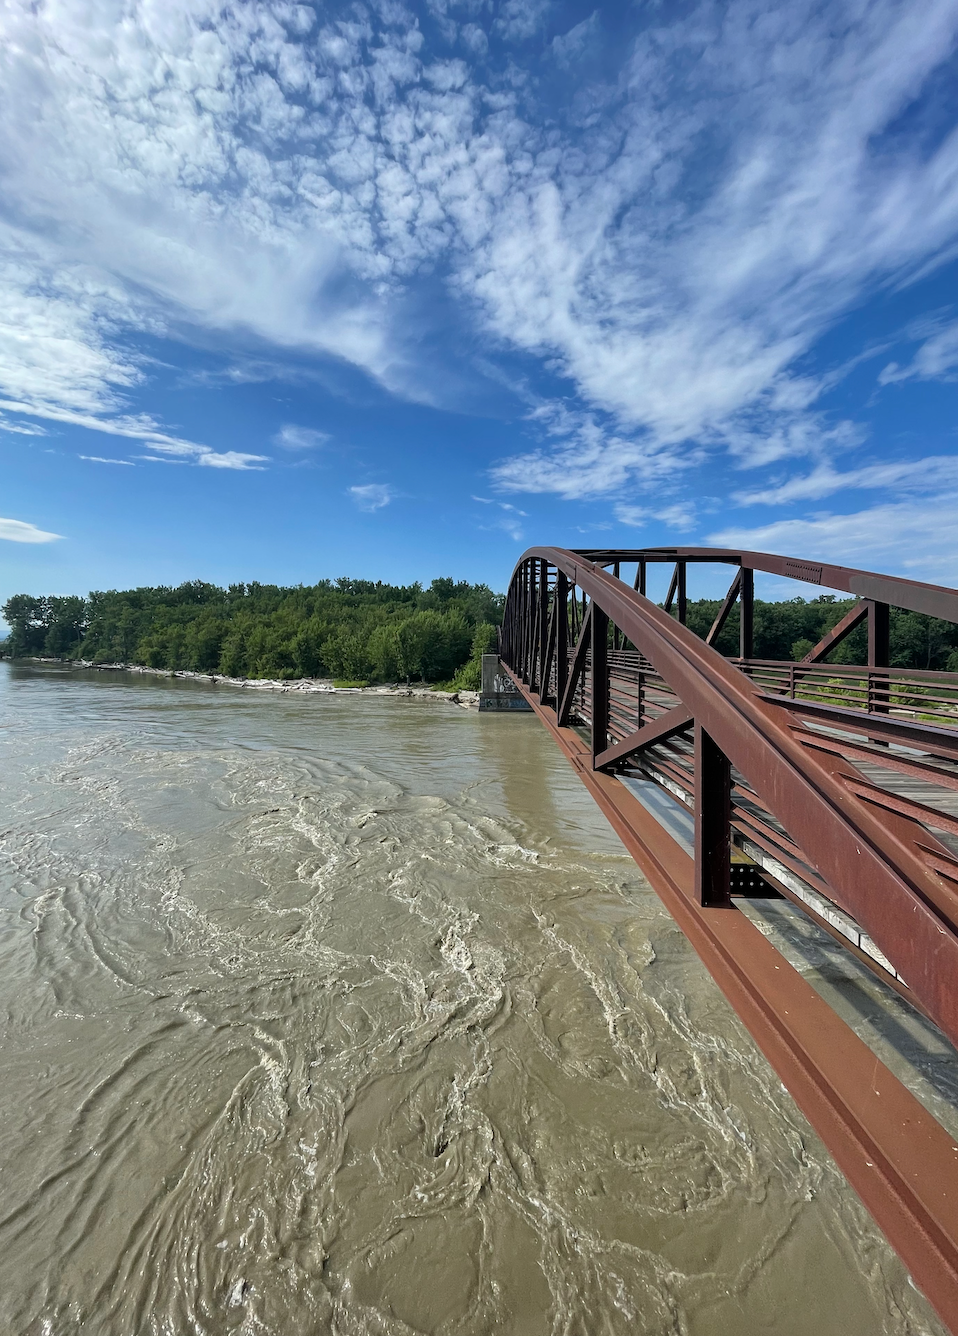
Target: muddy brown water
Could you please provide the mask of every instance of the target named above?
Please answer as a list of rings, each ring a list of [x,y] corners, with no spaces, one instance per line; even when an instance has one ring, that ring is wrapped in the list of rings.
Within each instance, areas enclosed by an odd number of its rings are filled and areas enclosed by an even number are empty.
[[[123,674],[76,673],[0,664],[0,1000],[5,1014],[0,1059],[0,1332],[28,1336],[220,1336],[411,1336],[588,1336],[632,1332],[694,1336],[846,1336],[943,1331],[889,1247],[541,726],[530,716],[482,716],[432,701],[266,694]]]

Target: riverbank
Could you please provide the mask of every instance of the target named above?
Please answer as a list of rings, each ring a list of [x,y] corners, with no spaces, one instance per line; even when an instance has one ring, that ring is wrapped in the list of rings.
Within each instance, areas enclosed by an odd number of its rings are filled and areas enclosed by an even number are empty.
[[[30,657],[17,660],[25,663],[54,665],[75,670],[91,670],[101,672],[124,672],[188,680],[215,685],[287,693],[307,693],[413,697],[441,701],[467,709],[478,708],[479,692],[465,690],[453,691],[437,690],[424,685],[416,686],[394,683],[357,687],[335,686],[333,679],[309,678],[288,680],[236,678],[218,674],[207,674],[186,670],[172,670],[125,663],[94,663],[90,661]]]

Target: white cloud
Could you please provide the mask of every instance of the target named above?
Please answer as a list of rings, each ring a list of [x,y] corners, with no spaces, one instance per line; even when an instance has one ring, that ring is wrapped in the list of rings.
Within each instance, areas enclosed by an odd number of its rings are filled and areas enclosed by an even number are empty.
[[[795,371],[796,359],[876,281],[905,282],[946,252],[958,228],[958,132],[918,145],[899,126],[893,150],[882,139],[955,47],[956,0],[810,1],[775,7],[753,0],[665,12],[618,52],[614,76],[536,104],[549,3],[505,0],[493,24],[498,36],[518,45],[492,70],[429,51],[414,15],[397,5],[338,18],[274,0],[44,0],[11,0],[0,12],[0,159],[6,203],[19,222],[1,233],[0,392],[17,412],[126,434],[146,368],[129,349],[130,332],[251,334],[279,355],[291,348],[350,361],[398,392],[426,399],[441,376],[424,355],[402,294],[424,271],[438,276],[499,345],[535,355],[568,378],[602,430],[590,439],[587,423],[496,469],[499,485],[572,497],[601,494],[652,476],[688,464],[690,439],[750,463],[791,458],[806,447],[809,411],[823,385]],[[948,373],[952,348],[944,332],[929,340],[902,376]],[[195,448],[194,460],[211,467],[252,467],[261,457]],[[591,19],[559,40],[564,59],[602,35]],[[486,36],[475,21],[460,29],[461,49],[480,54]],[[137,437],[164,451],[161,423]]]
[[[958,372],[958,321],[947,323],[931,321],[931,329],[925,329],[929,335],[916,352],[910,364],[904,367],[895,362],[889,363],[878,376],[881,385],[897,383],[910,379],[934,380],[939,379],[955,379]]]
[[[656,518],[671,528],[684,532],[691,530],[695,526],[696,518],[696,510],[694,504],[690,502],[679,502],[656,512]]]
[[[657,520],[671,529],[686,532],[694,528],[696,521],[696,510],[694,504],[687,502],[679,502],[660,509],[648,509],[634,504],[622,503],[615,504],[613,512],[616,520],[630,527],[643,527],[652,519]]]
[[[480,59],[488,53],[488,39],[483,29],[476,24],[470,23],[463,26],[459,33],[459,39],[466,48],[476,57]]]
[[[619,522],[630,527],[643,527],[651,516],[650,512],[645,508],[632,504],[621,503],[615,505],[613,513]]]
[[[813,561],[824,561],[904,574],[916,579],[958,585],[958,490],[937,495],[933,502],[912,500],[883,504],[851,514],[821,514],[809,518],[782,520],[758,527],[731,527],[710,535],[708,541],[719,546],[773,552]]]
[[[50,435],[47,431],[38,424],[19,422],[14,422],[0,415],[0,431],[19,435],[40,437]]]
[[[744,506],[755,504],[778,505],[807,500],[818,500],[843,490],[893,488],[897,491],[918,492],[937,498],[942,489],[958,487],[958,457],[934,456],[898,462],[894,461],[874,464],[843,472],[835,469],[829,462],[823,462],[807,475],[793,478],[781,484],[740,494],[736,502]]]
[[[131,461],[97,456],[93,456],[81,454],[79,458],[92,462],[98,462],[135,467]]]
[[[195,463],[199,466],[221,469],[244,470],[261,470],[262,466],[258,461],[262,461],[268,458],[261,455],[232,451],[218,453],[205,448],[201,453],[196,454]]]
[[[393,498],[394,494],[388,485],[379,484],[352,485],[348,490],[350,495],[359,509],[366,512],[373,512],[382,508],[389,504]]]
[[[134,361],[111,345],[121,324],[146,322],[120,288],[78,267],[57,267],[50,252],[0,224],[0,274],[0,287],[5,299],[0,305],[0,396],[0,410],[145,442],[155,450],[190,458],[198,464],[230,468],[251,468],[268,459],[264,456],[236,452],[216,453],[207,446],[170,435],[151,415],[125,412],[127,393],[144,378]],[[42,425],[28,422],[13,422],[3,417],[0,428],[26,435],[47,435]]]
[[[521,541],[524,535],[524,530],[520,521],[528,516],[527,512],[510,503],[474,495],[471,499],[484,505],[492,506],[505,513],[487,524],[476,525],[481,532],[504,532],[515,542]]]
[[[553,39],[551,47],[556,60],[560,67],[566,68],[582,57],[596,38],[598,31],[598,11],[594,11],[590,17],[575,26],[564,34]]]
[[[648,483],[695,463],[696,453],[690,450],[685,458],[677,458],[674,449],[659,445],[649,437],[635,438],[618,431],[598,414],[571,410],[564,404],[549,402],[540,405],[527,416],[547,440],[557,443],[496,463],[490,471],[493,481],[501,490],[537,493],[556,493],[566,499],[579,499],[616,492],[634,477]]]
[[[505,532],[510,539],[515,542],[521,542],[524,537],[524,530],[518,519],[508,515],[504,515],[489,524],[476,526],[482,532]]]
[[[508,42],[520,43],[534,36],[543,24],[552,6],[549,0],[503,0],[494,26],[499,35]]]
[[[734,419],[717,431],[715,439],[725,447],[738,467],[756,469],[780,462],[794,463],[805,458],[830,458],[840,453],[854,449],[865,441],[867,434],[862,425],[846,420],[828,426],[820,415],[797,408],[794,412],[766,412],[750,415],[748,422]]]
[[[314,429],[293,424],[284,424],[272,438],[273,443],[285,449],[294,450],[306,450],[320,447],[328,443],[332,439],[328,433]]]
[[[958,134],[947,135],[931,152],[885,151],[880,138],[954,46],[958,13],[950,0],[927,0],[919,4],[819,7],[799,3],[771,11],[756,2],[696,8],[688,21],[653,29],[636,44],[629,71],[627,101],[607,103],[573,162],[561,172],[533,171],[503,199],[495,225],[478,248],[470,277],[498,333],[534,353],[554,356],[587,399],[660,442],[710,440],[719,446],[729,430],[748,431],[752,414],[760,414],[753,443],[779,418],[769,453],[788,457],[795,412],[808,407],[820,387],[795,376],[794,361],[874,280],[891,275],[902,281],[952,243],[958,224]],[[561,495],[571,494],[561,464],[550,477],[538,466],[535,474]],[[596,459],[595,489],[619,485],[605,457]],[[611,452],[629,473],[632,443],[616,443]],[[687,54],[689,65],[668,59],[662,41]]]
[[[45,543],[58,540],[63,536],[50,532],[46,532],[27,522],[0,518],[0,540],[24,543]]]

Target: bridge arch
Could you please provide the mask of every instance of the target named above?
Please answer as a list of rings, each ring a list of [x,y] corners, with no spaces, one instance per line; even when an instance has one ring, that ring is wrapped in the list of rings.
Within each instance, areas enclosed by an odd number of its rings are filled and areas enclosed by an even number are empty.
[[[758,552],[688,548],[577,551],[537,546],[523,554],[511,578],[500,635],[499,661],[565,753],[949,1328],[958,1333],[958,1145],[735,905],[740,889],[787,896],[958,1042],[958,674],[889,668],[889,608],[901,607],[958,623],[958,591],[894,577]],[[760,570],[856,595],[859,602],[799,663],[758,660],[753,655],[754,571]],[[686,627],[688,565],[716,561],[732,569],[729,590],[704,640]],[[868,663],[858,666],[826,664],[826,655],[863,622],[868,628]],[[689,826],[687,840],[673,822],[662,824],[641,794],[650,782],[669,795]],[[652,562],[673,566],[664,607],[646,597],[646,576]],[[740,653],[726,659],[714,645],[737,606]]]

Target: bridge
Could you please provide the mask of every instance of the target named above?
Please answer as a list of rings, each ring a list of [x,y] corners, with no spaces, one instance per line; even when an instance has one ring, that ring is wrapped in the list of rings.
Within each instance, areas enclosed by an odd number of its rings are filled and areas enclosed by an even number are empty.
[[[792,965],[740,905],[749,897],[780,896],[788,900],[958,1044],[958,674],[889,667],[890,607],[958,623],[958,591],[886,575],[757,552],[689,547],[577,551],[537,546],[524,553],[511,578],[500,635],[499,664],[552,735],[840,1167],[949,1329],[958,1335],[958,1143]],[[754,574],[756,570],[857,596],[851,611],[799,663],[754,658]],[[733,578],[704,640],[686,627],[688,567],[719,562]],[[867,664],[828,664],[827,655],[859,626],[867,627]],[[664,607],[645,596],[650,567],[665,562],[672,572]],[[738,621],[738,655],[727,658],[714,647],[730,618]]]

